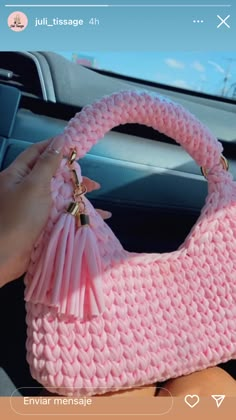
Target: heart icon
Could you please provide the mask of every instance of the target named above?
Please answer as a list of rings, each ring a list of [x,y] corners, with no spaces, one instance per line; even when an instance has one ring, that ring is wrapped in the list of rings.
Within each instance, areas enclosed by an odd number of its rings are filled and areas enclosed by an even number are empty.
[[[198,395],[186,395],[185,398],[185,403],[191,408],[193,408],[199,403],[200,399]]]

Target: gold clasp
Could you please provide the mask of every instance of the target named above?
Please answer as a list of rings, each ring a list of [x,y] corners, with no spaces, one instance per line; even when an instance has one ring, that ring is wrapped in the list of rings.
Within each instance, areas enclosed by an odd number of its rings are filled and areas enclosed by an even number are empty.
[[[83,200],[83,195],[86,194],[87,190],[86,186],[81,183],[78,176],[77,172],[73,167],[73,163],[75,162],[77,153],[76,154],[76,150],[72,150],[71,154],[68,160],[68,165],[70,169],[74,186],[73,196],[74,202],[70,203],[67,209],[67,212],[76,217],[77,221],[77,227],[90,225],[89,224],[89,217],[87,213],[86,215],[86,208],[85,204]]]
[[[220,162],[224,170],[228,171],[229,167],[229,164],[227,159],[222,155],[221,154]],[[209,170],[205,169],[207,168],[201,167],[201,171],[203,176],[206,178],[207,178],[207,173],[208,175]]]
[[[79,203],[75,202],[71,202],[68,207],[67,210],[67,212],[74,216],[76,216],[79,211]]]
[[[81,183],[80,182],[76,170],[72,169],[72,176],[74,183],[75,187],[74,192],[74,199],[76,199],[76,197],[79,197],[85,194],[86,194],[87,190],[86,186]]]
[[[71,153],[71,157],[70,155],[68,163],[70,167],[74,162],[76,159],[77,153],[75,149],[73,149]]]
[[[76,198],[81,196],[85,194],[86,194],[87,190],[86,186],[85,186],[82,184],[80,184],[77,188],[75,188],[74,192],[74,196],[75,200]]]
[[[74,183],[76,187],[80,187],[81,184],[80,183],[76,170],[72,169],[72,173],[74,180],[73,178],[74,182]]]

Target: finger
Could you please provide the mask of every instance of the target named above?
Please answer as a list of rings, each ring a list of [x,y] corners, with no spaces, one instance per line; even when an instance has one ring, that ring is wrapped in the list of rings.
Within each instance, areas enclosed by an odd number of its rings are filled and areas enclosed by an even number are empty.
[[[27,176],[29,174],[40,155],[42,154],[48,145],[51,139],[47,139],[47,140],[34,144],[29,147],[17,156],[15,160],[6,168],[5,172],[9,175],[11,175],[17,177],[17,179]]]
[[[111,212],[100,209],[96,209],[96,210],[101,217],[105,220],[110,218],[112,217],[112,213]]]
[[[39,155],[38,159],[33,168],[31,172],[28,176],[29,180],[35,182],[37,186],[40,184],[45,186],[49,185],[52,178],[58,168],[60,163],[63,156],[62,152],[65,142],[63,136],[59,136],[52,139],[47,146],[43,152]]]
[[[87,177],[83,177],[83,183],[86,188],[88,193],[94,191],[92,190],[97,190],[101,188],[101,185],[97,182]]]

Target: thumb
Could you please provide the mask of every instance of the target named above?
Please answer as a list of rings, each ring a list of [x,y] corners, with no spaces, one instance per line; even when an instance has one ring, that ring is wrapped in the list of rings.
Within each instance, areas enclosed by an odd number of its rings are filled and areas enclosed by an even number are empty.
[[[31,172],[28,177],[30,177],[31,181],[35,179],[36,184],[40,182],[41,183],[45,184],[50,182],[53,176],[58,168],[60,163],[63,156],[62,150],[65,144],[65,140],[64,140],[63,136],[57,136],[52,139],[48,146],[44,151],[39,157]]]

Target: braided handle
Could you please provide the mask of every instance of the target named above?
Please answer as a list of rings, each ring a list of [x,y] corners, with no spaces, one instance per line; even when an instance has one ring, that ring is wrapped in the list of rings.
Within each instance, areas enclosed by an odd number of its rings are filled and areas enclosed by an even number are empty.
[[[199,166],[203,166],[210,169],[220,161],[222,146],[214,135],[199,121],[189,112],[180,105],[175,103],[164,97],[145,91],[124,91],[107,96],[96,102],[84,108],[71,119],[63,134],[66,142],[64,150],[65,154],[69,154],[72,148],[76,149],[78,157],[83,157],[91,148],[100,139],[109,131],[117,125],[129,123],[137,123],[149,126],[172,138],[184,148],[196,162]]]

